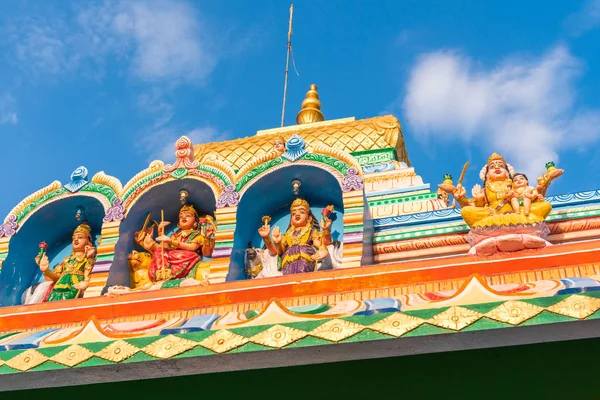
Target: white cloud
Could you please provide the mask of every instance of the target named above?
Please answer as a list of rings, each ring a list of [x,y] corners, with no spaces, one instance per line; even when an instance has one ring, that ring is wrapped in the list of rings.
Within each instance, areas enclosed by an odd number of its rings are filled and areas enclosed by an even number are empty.
[[[210,47],[210,41],[198,10],[187,3],[175,0],[158,0],[112,1],[108,0],[101,3],[86,3],[69,17],[62,16],[26,17],[13,23],[9,31],[9,36],[14,45],[15,55],[23,66],[37,75],[63,75],[93,64],[95,77],[104,70],[109,56],[128,63],[128,68],[135,77],[143,81],[177,83],[181,82],[200,83],[210,74],[216,63],[216,56]]]
[[[9,123],[15,125],[18,121],[18,116],[16,110],[16,103],[14,99],[9,94],[0,95],[0,125]]]
[[[203,34],[194,9],[181,2],[162,2],[125,3],[115,17],[113,27],[116,34],[133,40],[135,44],[134,59],[134,68],[137,75],[143,79],[149,80],[177,78],[188,80],[202,79],[211,72],[215,62],[214,58],[207,48],[208,46],[202,38]]]
[[[571,15],[566,19],[565,24],[567,31],[574,36],[579,36],[589,30],[595,29],[596,27],[600,26],[600,0],[588,0],[580,11]]]
[[[581,64],[566,48],[559,46],[538,59],[528,60],[513,58],[493,68],[488,69],[480,68],[475,61],[457,52],[451,51],[440,51],[422,55],[417,61],[411,72],[402,106],[415,135],[424,140],[431,139],[452,141],[473,142],[487,150],[501,152],[516,168],[532,173],[539,173],[547,161],[558,161],[559,151],[584,148],[600,138],[600,110],[577,109],[574,88],[574,80],[581,72]]]
[[[15,50],[17,58],[22,61],[28,61],[28,66],[34,73],[38,74],[42,71],[52,74],[61,72],[71,62],[67,58],[66,46],[63,40],[60,39],[56,29],[50,26],[39,26],[34,19],[27,19],[26,23],[28,27],[23,33],[15,46]]]

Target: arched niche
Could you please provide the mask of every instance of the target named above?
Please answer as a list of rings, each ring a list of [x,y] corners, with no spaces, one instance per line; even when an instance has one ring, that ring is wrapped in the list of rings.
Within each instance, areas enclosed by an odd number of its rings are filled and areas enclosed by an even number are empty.
[[[97,198],[83,195],[72,196],[48,203],[38,209],[32,214],[28,218],[11,239],[8,257],[3,263],[0,273],[0,305],[4,306],[21,304],[22,293],[31,285],[44,280],[43,276],[34,260],[38,252],[40,242],[45,241],[48,245],[47,253],[52,268],[70,254],[73,230],[83,221],[77,221],[75,217],[77,207],[82,206],[85,211],[84,216],[91,228],[95,246],[101,233],[102,221],[105,214],[105,208]]]
[[[180,190],[185,189],[190,193],[187,199],[188,204],[192,204],[199,213],[213,216],[216,209],[216,200],[213,191],[208,184],[200,180],[190,178],[173,181],[169,181],[152,188],[142,195],[127,212],[125,218],[120,225],[119,238],[115,248],[115,254],[107,282],[107,287],[115,285],[129,286],[130,280],[128,261],[128,254],[133,250],[144,251],[134,243],[134,234],[141,229],[148,214],[152,213],[151,219],[160,222],[162,209],[164,213],[164,219],[172,223],[166,229],[167,234],[177,227],[179,211],[182,206],[180,199]]]
[[[270,223],[272,229],[278,225],[283,233],[288,227],[289,221],[290,205],[298,196],[308,201],[315,218],[322,219],[321,210],[328,205],[332,204],[335,208],[335,219],[332,225],[332,240],[343,241],[343,216],[344,210],[342,192],[338,179],[326,170],[314,166],[291,164],[265,175],[256,180],[243,194],[237,208],[236,227],[229,271],[226,281],[246,279],[244,264],[245,251],[249,243],[254,247],[262,247],[264,243],[256,230],[262,225],[261,219],[265,215],[269,215],[272,219]],[[299,195],[294,195],[292,185],[294,178],[302,182]]]

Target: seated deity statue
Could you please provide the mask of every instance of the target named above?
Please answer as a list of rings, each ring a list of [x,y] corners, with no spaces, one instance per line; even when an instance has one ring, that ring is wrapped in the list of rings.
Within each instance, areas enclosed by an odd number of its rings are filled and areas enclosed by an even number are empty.
[[[43,301],[52,301],[74,299],[82,296],[85,290],[88,288],[92,270],[96,259],[96,252],[91,235],[91,229],[89,225],[84,222],[76,228],[72,236],[72,253],[52,269],[49,268],[49,261],[46,253],[35,258],[35,261],[46,278],[54,283],[48,297]]]
[[[264,224],[258,231],[259,235],[263,238],[266,248],[271,256],[279,256],[281,260],[281,267],[283,275],[311,272],[316,270],[317,262],[328,256],[327,246],[332,243],[330,230],[332,221],[326,217],[321,223],[314,217],[306,200],[298,198],[292,204],[290,210],[290,222],[286,231],[283,235],[278,227],[273,228],[272,236],[268,217],[263,218]]]
[[[202,281],[207,280],[209,273],[209,263],[202,260],[202,256],[211,257],[214,247],[214,235],[216,231],[214,220],[209,215],[201,219],[192,205],[184,205],[179,212],[179,221],[176,230],[168,236],[164,234],[164,228],[170,224],[166,220],[158,224],[159,236],[154,239],[154,225],[147,229],[143,229],[135,234],[135,241],[153,256],[148,269],[148,275],[151,282],[156,282],[175,279],[193,278]]]
[[[451,193],[462,208],[461,215],[468,226],[472,228],[479,228],[519,226],[530,225],[543,222],[550,213],[552,208],[551,204],[543,199],[543,195],[552,181],[562,174],[563,170],[551,168],[538,180],[538,186],[536,192],[526,193],[529,199],[527,207],[514,208],[513,198],[520,196],[521,186],[515,190],[515,176],[518,186],[523,184],[522,180],[519,175],[515,175],[512,167],[499,154],[495,153],[488,159],[487,165],[482,168],[480,175],[484,186],[475,185],[472,191],[473,198],[467,198],[465,188],[459,183],[456,187],[449,185],[440,185],[440,188]],[[524,183],[527,187],[527,179]]]

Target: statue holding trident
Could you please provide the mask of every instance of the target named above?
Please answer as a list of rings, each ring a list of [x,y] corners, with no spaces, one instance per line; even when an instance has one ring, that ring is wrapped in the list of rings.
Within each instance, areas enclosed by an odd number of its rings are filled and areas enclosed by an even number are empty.
[[[154,223],[149,227],[150,214],[147,218],[142,230],[135,234],[135,241],[152,255],[152,261],[148,269],[148,274],[151,281],[155,282],[176,279],[193,278],[200,281],[207,280],[210,270],[209,262],[202,260],[202,256],[210,257],[214,248],[214,235],[216,231],[216,226],[211,216],[204,218],[208,221],[205,230],[201,229],[199,216],[192,205],[185,205],[180,209],[177,229],[169,235],[165,235],[165,228],[170,223],[164,220],[164,214],[161,210],[161,223]],[[153,239],[155,225],[158,225],[158,237]]]

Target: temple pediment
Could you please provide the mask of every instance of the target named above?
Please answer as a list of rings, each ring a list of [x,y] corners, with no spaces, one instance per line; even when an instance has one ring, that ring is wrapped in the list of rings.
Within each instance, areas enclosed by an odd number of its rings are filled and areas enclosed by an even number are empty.
[[[351,153],[392,148],[396,150],[398,161],[403,162],[410,166],[400,123],[394,115],[385,115],[366,119],[354,120],[345,119],[334,121],[327,121],[310,124],[279,128],[266,131],[261,131],[255,136],[219,142],[194,145],[194,151],[195,159],[199,161],[209,154],[215,154],[221,159],[229,163],[234,170],[239,170],[251,159],[268,153],[273,147],[273,142],[276,137],[282,137],[285,141],[296,134],[301,135],[309,149],[318,146],[330,147]]]

